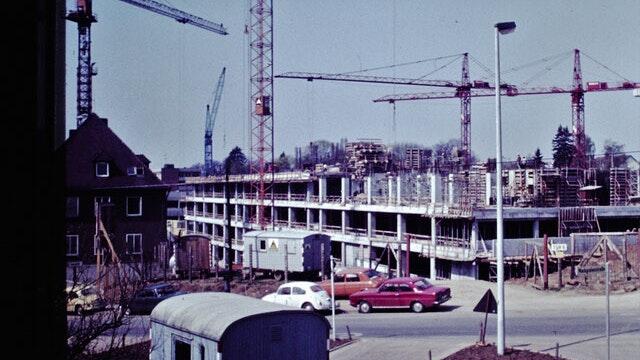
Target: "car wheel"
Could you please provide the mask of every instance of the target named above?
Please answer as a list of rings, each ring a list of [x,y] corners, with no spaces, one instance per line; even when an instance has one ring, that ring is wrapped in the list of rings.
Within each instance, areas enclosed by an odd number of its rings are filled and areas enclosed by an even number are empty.
[[[305,303],[302,305],[302,309],[309,311],[314,311],[315,309],[311,303]]]
[[[361,313],[369,313],[371,310],[371,306],[368,302],[364,301],[361,301],[358,305],[358,311]]]
[[[423,311],[424,310],[424,306],[422,303],[418,302],[415,302],[411,304],[411,310],[416,313],[419,313]]]
[[[281,271],[276,271],[274,274],[274,279],[277,281],[281,281],[284,277],[284,273]]]
[[[85,313],[81,305],[76,305],[74,311],[75,314],[79,316],[84,314]]]

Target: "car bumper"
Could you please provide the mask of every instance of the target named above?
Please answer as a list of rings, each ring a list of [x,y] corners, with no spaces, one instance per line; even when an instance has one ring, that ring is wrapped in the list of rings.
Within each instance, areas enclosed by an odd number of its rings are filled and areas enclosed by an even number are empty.
[[[332,309],[331,302],[325,303],[327,302],[323,302],[320,304],[320,308],[316,310],[330,310]],[[336,309],[340,307],[340,304],[337,302],[334,303],[334,308]]]
[[[450,295],[446,295],[441,298],[440,298],[433,303],[436,305],[440,305],[446,302],[451,299],[451,297]]]

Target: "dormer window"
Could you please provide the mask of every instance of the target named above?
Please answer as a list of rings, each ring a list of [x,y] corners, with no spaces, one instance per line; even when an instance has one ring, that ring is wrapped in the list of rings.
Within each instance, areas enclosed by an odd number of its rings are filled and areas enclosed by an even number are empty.
[[[96,177],[109,177],[109,163],[107,162],[96,162],[96,163],[95,167]]]
[[[130,166],[129,168],[128,166],[127,172],[129,176],[143,176],[144,174],[144,168],[142,167],[134,166]]]

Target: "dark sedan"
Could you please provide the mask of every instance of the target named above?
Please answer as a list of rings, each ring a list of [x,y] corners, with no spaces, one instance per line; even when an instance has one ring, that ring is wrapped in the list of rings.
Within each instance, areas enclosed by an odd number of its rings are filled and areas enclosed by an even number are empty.
[[[136,293],[129,303],[128,312],[132,314],[150,314],[155,306],[162,301],[173,296],[185,294],[187,292],[179,291],[177,288],[170,284],[154,284],[146,287]]]
[[[385,280],[378,288],[368,289],[364,289],[353,294],[349,297],[350,305],[357,308],[360,313],[368,313],[374,308],[409,308],[415,312],[421,312],[426,308],[442,304],[451,298],[450,289],[447,287],[438,287],[431,284],[424,278],[420,277],[404,277]]]

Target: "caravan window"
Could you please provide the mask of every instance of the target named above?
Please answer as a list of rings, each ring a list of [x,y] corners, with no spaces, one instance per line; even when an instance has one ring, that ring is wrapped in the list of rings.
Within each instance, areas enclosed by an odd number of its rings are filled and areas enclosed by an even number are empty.
[[[259,243],[260,241],[259,245],[259,249],[262,251],[266,251],[267,246],[266,244],[266,240],[260,240]]]
[[[188,342],[182,341],[178,339],[174,339],[174,355],[173,359],[176,360],[191,360],[191,346]]]

